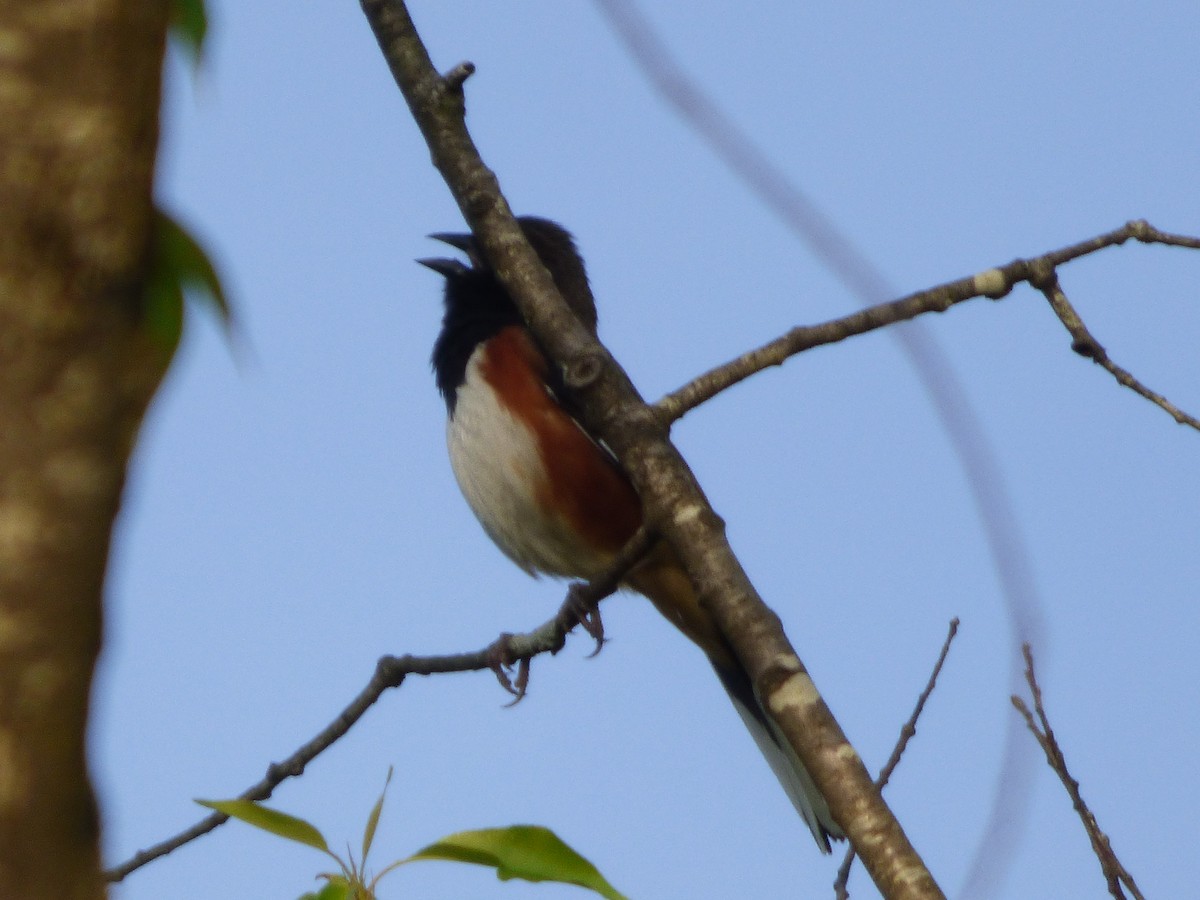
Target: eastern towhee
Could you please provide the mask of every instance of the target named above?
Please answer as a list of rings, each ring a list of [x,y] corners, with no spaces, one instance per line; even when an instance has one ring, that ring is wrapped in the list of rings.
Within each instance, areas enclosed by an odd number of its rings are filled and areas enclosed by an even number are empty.
[[[427,259],[419,261],[445,277],[444,320],[431,357],[437,385],[448,407],[447,440],[452,467],[463,494],[489,536],[503,552],[528,573],[587,580],[600,573],[642,524],[640,500],[613,454],[585,431],[573,414],[572,394],[525,324],[519,311],[481,255],[471,234],[437,234],[431,236],[466,253],[470,265],[454,259]],[[625,585],[649,598],[659,611],[704,651],[767,761],[823,851],[830,852],[829,839],[843,836],[811,778],[757,698],[752,683],[707,611],[701,606],[688,577],[671,548],[661,541],[625,578]],[[580,322],[595,334],[598,317],[583,263],[569,232],[547,219],[525,217],[518,220],[526,236]]]

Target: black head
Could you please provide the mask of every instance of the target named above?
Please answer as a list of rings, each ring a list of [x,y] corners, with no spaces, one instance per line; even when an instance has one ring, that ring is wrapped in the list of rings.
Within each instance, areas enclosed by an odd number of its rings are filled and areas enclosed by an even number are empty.
[[[434,348],[432,360],[438,386],[452,415],[457,389],[464,379],[468,360],[477,345],[507,326],[524,322],[516,306],[480,253],[472,234],[437,233],[429,236],[466,253],[469,265],[457,259],[443,258],[419,259],[419,263],[443,275],[446,279],[443,326]],[[596,309],[583,263],[570,233],[552,221],[536,217],[520,217],[518,221],[528,241],[550,273],[559,291],[582,324],[595,334],[597,325]]]
[[[582,324],[595,334],[597,325],[597,315],[594,301],[583,262],[571,234],[555,222],[541,217],[525,216],[517,220],[530,244],[550,273],[559,291]],[[455,259],[435,258],[417,260],[422,264],[445,276],[448,281],[468,277],[468,273],[493,273],[479,251],[474,235],[468,233],[437,233],[429,236],[464,252],[467,256],[470,267]]]

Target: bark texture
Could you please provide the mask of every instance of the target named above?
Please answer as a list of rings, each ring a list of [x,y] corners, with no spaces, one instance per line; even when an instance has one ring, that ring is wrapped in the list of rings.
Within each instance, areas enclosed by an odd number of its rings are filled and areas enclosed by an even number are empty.
[[[86,763],[86,732],[92,673],[101,643],[103,585],[110,538],[136,428],[165,367],[168,355],[139,329],[152,221],[152,186],[167,6],[162,0],[5,0],[0,6],[0,884],[3,895],[31,900],[102,897],[98,817]]]

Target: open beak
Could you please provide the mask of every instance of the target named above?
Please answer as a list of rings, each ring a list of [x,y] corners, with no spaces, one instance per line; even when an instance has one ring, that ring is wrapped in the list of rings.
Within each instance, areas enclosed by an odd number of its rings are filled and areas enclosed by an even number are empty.
[[[468,271],[468,267],[459,260],[447,258],[422,258],[415,261],[447,278],[452,278]]]
[[[473,235],[469,233],[436,233],[428,235],[429,238],[439,241],[465,253],[472,267],[480,268],[480,260],[475,250],[475,243]],[[448,258],[426,258],[415,260],[420,264],[448,278],[459,275],[469,270],[469,267],[459,260]]]
[[[427,236],[432,239],[439,241],[464,252],[468,254],[469,256],[473,254],[474,241],[473,234],[469,233],[434,233]]]

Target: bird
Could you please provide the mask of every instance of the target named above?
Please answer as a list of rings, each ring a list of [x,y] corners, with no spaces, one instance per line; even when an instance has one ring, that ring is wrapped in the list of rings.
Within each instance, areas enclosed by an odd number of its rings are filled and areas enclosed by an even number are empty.
[[[642,507],[636,492],[612,451],[585,430],[576,414],[578,401],[529,328],[470,233],[439,233],[428,236],[464,253],[467,259],[431,258],[417,261],[444,277],[444,316],[431,359],[437,387],[447,408],[446,439],[452,469],[464,498],[497,548],[528,573],[587,581],[602,572],[642,524]],[[731,700],[783,788],[823,852],[831,852],[830,840],[844,837],[820,791],[755,692],[752,681],[701,602],[671,546],[660,540],[625,577],[623,585],[642,595],[704,652]],[[583,261],[572,235],[556,221],[525,215],[516,221],[578,321],[596,336],[597,310]]]

